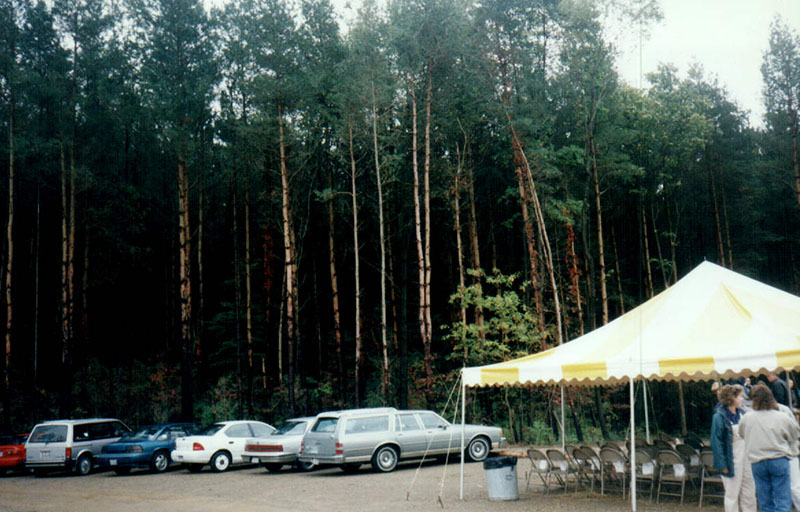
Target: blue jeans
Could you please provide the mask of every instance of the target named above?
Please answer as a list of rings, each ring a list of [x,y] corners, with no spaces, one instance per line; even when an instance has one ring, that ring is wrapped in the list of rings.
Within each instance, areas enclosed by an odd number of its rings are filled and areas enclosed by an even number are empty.
[[[791,498],[790,475],[789,459],[785,458],[763,460],[752,464],[752,471],[755,483],[758,506],[761,512],[790,512],[792,507]]]

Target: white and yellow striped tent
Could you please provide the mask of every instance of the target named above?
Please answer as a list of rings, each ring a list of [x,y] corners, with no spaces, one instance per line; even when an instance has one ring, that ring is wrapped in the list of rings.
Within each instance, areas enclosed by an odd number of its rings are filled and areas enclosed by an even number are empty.
[[[701,380],[752,374],[775,370],[794,370],[800,368],[800,298],[711,263],[705,261],[672,286],[655,297],[606,325],[560,346],[515,360],[462,369],[462,424],[467,387],[519,385],[553,385],[583,385],[611,384],[628,382],[630,386],[631,437],[635,431],[634,404],[634,380]],[[632,510],[636,511],[636,492],[631,492]]]
[[[610,323],[572,341],[546,351],[509,361],[463,369],[464,385],[469,387],[523,384],[545,384],[591,385],[622,382],[642,378],[650,380],[702,380],[781,369],[791,370],[800,366],[800,298],[705,261],[670,288]]]

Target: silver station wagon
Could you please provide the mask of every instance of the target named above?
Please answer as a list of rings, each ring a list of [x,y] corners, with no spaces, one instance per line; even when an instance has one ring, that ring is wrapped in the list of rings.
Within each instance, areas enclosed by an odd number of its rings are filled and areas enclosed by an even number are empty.
[[[411,459],[460,453],[461,437],[462,430],[461,425],[453,425],[434,412],[425,410],[398,410],[393,407],[326,412],[318,414],[313,425],[303,439],[298,460],[303,463],[338,466],[346,472],[357,471],[362,464],[370,463],[375,470],[381,472],[393,471],[401,459]],[[506,445],[500,427],[476,425],[464,425],[466,453],[469,459],[475,461],[483,461],[491,450]]]

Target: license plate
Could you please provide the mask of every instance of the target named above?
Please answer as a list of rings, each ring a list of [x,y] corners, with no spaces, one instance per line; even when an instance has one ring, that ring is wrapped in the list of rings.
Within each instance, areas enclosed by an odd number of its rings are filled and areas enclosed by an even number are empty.
[[[50,453],[49,449],[48,451],[43,450],[43,451],[40,452],[40,458],[45,458],[49,457]]]
[[[308,446],[310,447],[306,447],[305,452],[310,454],[314,454],[318,453],[318,447],[314,446]]]
[[[110,465],[112,466],[116,466],[117,464],[117,460],[115,459],[111,459],[110,461]]]

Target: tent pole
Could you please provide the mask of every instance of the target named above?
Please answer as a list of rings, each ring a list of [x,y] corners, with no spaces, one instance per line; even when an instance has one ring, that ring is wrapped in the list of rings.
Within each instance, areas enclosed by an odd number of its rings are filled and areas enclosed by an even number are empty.
[[[566,442],[565,437],[565,408],[564,399],[565,395],[564,388],[564,383],[562,382],[560,386],[561,400],[561,446],[564,451]]]
[[[636,512],[637,508],[636,499],[636,462],[635,439],[635,426],[634,409],[635,403],[634,380],[631,375],[630,380],[630,441],[631,479],[629,487],[631,495],[631,503],[632,511]]]
[[[461,446],[460,451],[461,455],[460,459],[460,486],[459,499],[463,501],[464,479],[465,446],[465,409],[466,387],[463,375],[463,369],[462,371],[462,380],[461,384],[462,388],[461,407]]]
[[[642,382],[643,386],[643,393],[644,409],[646,432],[646,441],[649,445],[651,441],[650,439],[649,418],[648,411],[647,380],[644,378]]]

